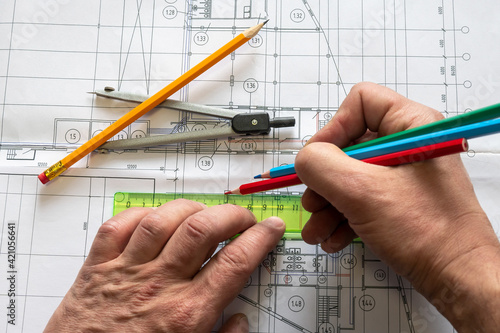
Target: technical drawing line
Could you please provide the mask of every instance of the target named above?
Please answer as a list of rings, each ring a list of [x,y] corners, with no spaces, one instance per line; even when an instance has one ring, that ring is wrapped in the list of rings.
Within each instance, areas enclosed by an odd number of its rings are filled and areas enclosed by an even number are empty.
[[[316,17],[313,11],[308,2],[308,0],[302,0],[304,4],[314,23],[323,36],[325,40],[328,50],[337,72],[339,82],[346,96],[347,96],[347,92],[344,85],[337,62],[336,62],[327,36],[323,28]]]
[[[314,332],[310,331],[294,322],[280,315],[274,311],[271,310],[243,295],[239,294],[237,298],[249,304],[270,315],[284,323],[292,327],[300,332],[308,333],[312,333]]]
[[[147,84],[146,94],[150,94],[150,89],[152,70],[152,62],[154,34],[155,29],[151,29],[150,44],[149,65],[148,73],[146,78]],[[155,15],[154,15],[156,7],[156,1],[153,1],[152,16],[151,28],[155,26]]]
[[[141,15],[141,9],[143,0],[139,3],[138,0],[136,0],[137,10],[137,16],[139,28],[139,32],[142,55],[143,63],[144,74],[145,78],[146,89],[149,93],[149,85],[147,69],[146,62],[146,56],[144,46],[144,38],[142,28]],[[152,44],[152,39],[151,41],[151,46]]]
[[[123,70],[120,77],[119,76],[118,89],[119,91],[122,84],[126,69],[130,52],[133,42],[135,34],[137,29],[137,25],[139,25],[140,33],[139,31],[141,41],[141,45],[142,43],[142,29],[141,25],[140,16],[142,5],[143,0],[141,0],[140,5],[136,0],[136,4],[138,5],[136,18],[135,21],[127,51],[125,61],[123,66]],[[143,44],[142,46],[142,50],[143,60],[144,58],[144,49]],[[124,4],[124,12],[125,10],[125,2]],[[144,64],[144,69],[145,67],[145,62]],[[121,70],[121,68],[118,69]]]
[[[487,7],[487,0],[472,4],[447,0],[410,2],[393,0],[348,2],[338,0],[266,1],[197,0],[175,1],[138,0],[113,4],[104,1],[68,2],[60,13],[41,12],[42,6],[21,6],[19,0],[7,5],[0,26],[10,40],[0,44],[0,164],[0,202],[4,223],[22,216],[19,231],[24,243],[21,253],[28,265],[18,277],[27,283],[27,291],[19,293],[19,324],[25,332],[46,323],[45,312],[35,311],[42,302],[56,303],[64,294],[63,286],[71,283],[63,273],[60,285],[51,284],[50,275],[68,267],[67,274],[86,257],[93,236],[101,223],[110,217],[110,194],[129,189],[140,189],[147,192],[214,193],[241,184],[250,168],[256,173],[284,163],[290,164],[305,142],[330,120],[352,85],[363,79],[385,85],[445,113],[467,114],[463,107],[475,108],[470,96],[490,105],[490,97],[473,96],[476,91],[487,92],[496,85],[481,87],[480,73],[492,71],[497,67],[476,60],[484,47],[466,41],[473,37],[481,38],[483,20],[468,14],[477,6]],[[294,332],[418,332],[418,310],[430,304],[374,255],[358,243],[337,254],[326,254],[318,247],[288,240],[282,242],[252,276],[243,294],[224,311],[223,319],[236,312],[246,312],[255,333]],[[224,63],[223,71],[198,78],[196,92],[187,86],[176,95],[177,99],[244,112],[262,111],[274,116],[293,116],[298,120],[296,128],[276,131],[269,137],[219,139],[101,155],[94,153],[51,187],[42,189],[35,177],[52,158],[62,158],[131,108],[129,102],[120,107],[113,103],[84,94],[111,84],[121,91],[140,91],[145,93],[175,73],[185,71],[215,45],[248,22],[261,21],[262,15],[274,22],[260,33],[260,46],[251,41],[246,51],[236,51],[235,58]],[[118,139],[196,130],[222,125],[221,119],[160,110],[134,122],[112,138]],[[52,213],[52,205],[41,208],[40,203],[55,199],[66,209],[76,211],[82,219],[66,230],[68,223]],[[483,162],[484,155],[496,155],[499,149],[479,145],[467,159],[478,157],[470,163]],[[449,323],[439,315],[421,333],[435,332]],[[356,267],[342,266],[344,254],[359,259]],[[244,81],[254,79],[260,86],[254,91],[245,90]],[[303,310],[291,305],[295,295],[303,297]],[[360,304],[373,296],[374,312]],[[241,70],[244,63],[254,63],[260,66]],[[208,37],[207,44],[199,43],[196,35]],[[45,221],[49,221],[53,229],[43,227]],[[69,140],[77,132],[79,141]],[[40,267],[57,268],[43,272]],[[485,19],[495,15],[485,12]],[[17,46],[19,38],[27,40]],[[498,177],[493,168],[491,178]]]
[[[13,4],[12,21],[10,25],[10,30],[11,28],[10,34],[9,47],[8,51],[6,68],[5,77],[5,84],[3,94],[2,112],[0,128],[0,146],[4,139],[5,117],[6,106],[7,98],[7,93],[9,77],[12,48],[14,32],[14,25],[16,14],[17,0],[15,0]]]
[[[411,309],[410,309],[406,295],[405,288],[402,279],[400,275],[396,274],[396,276],[398,283],[399,287],[398,289],[403,302],[404,308],[410,331],[410,333],[415,333],[415,329],[413,324],[412,315]]]

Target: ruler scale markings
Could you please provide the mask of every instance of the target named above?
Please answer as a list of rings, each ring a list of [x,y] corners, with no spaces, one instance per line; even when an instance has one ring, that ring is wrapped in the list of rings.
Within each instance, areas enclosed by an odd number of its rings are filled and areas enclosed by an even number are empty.
[[[301,231],[305,223],[309,218],[311,214],[303,209],[301,202],[301,196],[295,195],[273,195],[257,194],[241,196],[235,195],[228,196],[221,194],[170,193],[139,193],[117,192],[114,197],[114,205],[113,216],[124,210],[131,207],[155,207],[178,198],[183,198],[204,203],[208,206],[212,206],[227,203],[238,205],[252,211],[259,221],[263,220],[271,216],[279,216],[285,221],[286,227],[285,238],[290,239],[301,239]]]

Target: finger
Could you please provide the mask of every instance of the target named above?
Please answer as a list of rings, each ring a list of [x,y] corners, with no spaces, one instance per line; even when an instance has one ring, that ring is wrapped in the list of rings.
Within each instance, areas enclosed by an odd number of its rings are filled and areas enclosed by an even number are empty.
[[[155,209],[149,208],[130,208],[116,215],[101,225],[96,235],[90,250],[88,257],[85,262],[86,265],[94,265],[112,260],[118,257],[125,248],[134,231],[142,218],[151,213]]]
[[[354,86],[330,122],[309,140],[307,144],[315,142],[329,142],[343,148],[347,146],[355,140],[365,135],[366,131],[378,132],[378,137],[394,133],[444,118],[438,111],[410,100],[390,89],[373,83],[364,82]]]
[[[165,203],[142,218],[124,250],[121,256],[126,262],[133,264],[141,264],[152,260],[157,257],[171,236],[182,222],[191,215],[206,208],[206,206],[200,203],[183,199],[178,199]]]
[[[330,205],[330,203],[324,198],[311,189],[307,187],[302,196],[301,201],[303,208],[309,212],[315,212],[320,210]]]
[[[285,224],[279,217],[271,217],[259,223],[248,229],[218,252],[204,267],[195,277],[194,280],[200,287],[203,293],[207,293],[206,299],[212,299],[212,308],[215,311],[222,311],[234,298],[244,286],[253,272],[269,253],[277,244],[285,232]]]
[[[326,143],[321,143],[317,142],[306,146],[298,152],[295,162],[295,168],[298,176],[305,184],[319,195],[323,197],[335,207],[347,216],[348,211],[359,211],[359,205],[363,205],[365,200],[376,198],[383,199],[386,195],[382,189],[377,187],[377,184],[388,182],[391,177],[390,173],[392,169],[380,166],[368,164],[358,160],[351,158],[334,145]],[[371,193],[367,197],[365,193]],[[376,173],[376,182],[374,179]]]
[[[175,276],[181,278],[191,278],[197,273],[212,249],[219,243],[226,240],[256,224],[256,217],[248,210],[239,206],[227,204],[225,205],[213,206],[190,216],[180,225],[167,244],[160,255],[160,257],[169,272],[175,272]]]
[[[347,221],[343,221],[327,239],[321,243],[321,247],[325,252],[330,253],[334,253],[339,251],[343,249],[351,243],[356,236],[355,232],[352,229],[349,225]]]
[[[248,319],[244,314],[240,313],[232,315],[229,320],[223,325],[219,331],[219,333],[248,333],[249,331],[249,324]]]
[[[306,243],[311,244],[318,244],[323,242],[331,236],[338,226],[340,224],[345,220],[344,216],[340,213],[333,206],[329,205],[323,209],[313,213],[304,227],[301,233],[303,239]]]

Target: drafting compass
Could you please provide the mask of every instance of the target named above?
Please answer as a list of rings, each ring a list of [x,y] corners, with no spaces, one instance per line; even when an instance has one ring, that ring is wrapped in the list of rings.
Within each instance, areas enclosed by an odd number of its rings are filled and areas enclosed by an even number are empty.
[[[168,99],[157,106],[169,109],[196,113],[229,120],[228,126],[219,127],[210,129],[183,132],[137,138],[115,140],[106,142],[98,148],[98,151],[103,153],[113,150],[127,150],[153,147],[177,143],[196,141],[226,137],[261,135],[266,135],[270,133],[271,128],[292,127],[296,124],[294,117],[276,117],[271,119],[267,112],[238,113],[232,110],[185,102]],[[150,97],[149,96],[118,91],[111,87],[107,87],[103,90],[98,90],[91,93],[98,96],[120,100],[141,103]]]

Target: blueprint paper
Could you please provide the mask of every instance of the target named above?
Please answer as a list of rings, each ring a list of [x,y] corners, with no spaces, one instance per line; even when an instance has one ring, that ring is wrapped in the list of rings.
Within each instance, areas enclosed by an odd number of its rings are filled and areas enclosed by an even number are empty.
[[[333,116],[349,90],[357,82],[372,81],[391,88],[408,97],[436,109],[448,117],[499,102],[500,88],[499,42],[500,24],[497,19],[500,3],[492,1],[316,0],[231,1],[227,0],[104,1],[16,0],[3,3],[0,13],[0,210],[1,221],[0,258],[0,303],[5,313],[0,318],[0,332],[38,332],[46,323],[77,275],[100,225],[111,217],[114,192],[222,193],[249,181],[250,177],[275,166],[293,162],[298,149]],[[251,332],[454,332],[453,328],[423,297],[360,244],[353,244],[339,253],[325,254],[319,247],[284,239],[256,270],[239,296],[224,312],[214,330],[233,313],[244,312],[249,317]],[[264,19],[270,20],[257,36],[173,96],[177,99],[245,112],[266,111],[272,116],[293,116],[298,121],[294,128],[274,129],[269,136],[209,140],[127,152],[88,155],[47,186],[41,185],[36,176],[130,110],[135,104],[96,97],[86,93],[109,85],[119,90],[144,94],[154,94],[240,32]],[[462,156],[479,198],[496,232],[500,233],[499,184],[500,150],[499,135],[470,141],[470,151]],[[155,109],[116,135],[116,139],[198,130],[220,125],[221,119],[161,109]],[[9,255],[9,229],[16,235],[15,262]],[[304,185],[281,190],[287,194],[301,194]],[[15,310],[7,308],[13,299]]]

